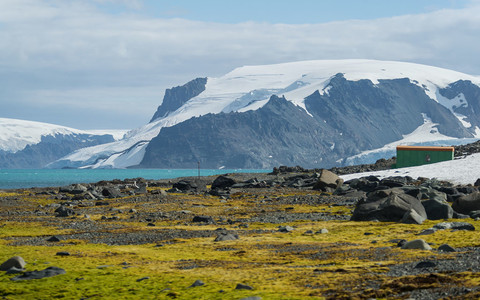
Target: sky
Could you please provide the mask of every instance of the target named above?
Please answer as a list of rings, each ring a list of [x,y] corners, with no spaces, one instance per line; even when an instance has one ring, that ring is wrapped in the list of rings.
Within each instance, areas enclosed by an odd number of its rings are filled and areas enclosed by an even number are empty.
[[[480,0],[408,0],[396,1],[374,0],[247,0],[240,1],[204,0],[0,0],[0,117],[46,122],[81,129],[131,129],[147,124],[162,101],[165,89],[181,85],[197,77],[219,77],[240,66],[318,59],[350,59],[354,58],[405,61],[441,67],[480,76],[480,38]]]

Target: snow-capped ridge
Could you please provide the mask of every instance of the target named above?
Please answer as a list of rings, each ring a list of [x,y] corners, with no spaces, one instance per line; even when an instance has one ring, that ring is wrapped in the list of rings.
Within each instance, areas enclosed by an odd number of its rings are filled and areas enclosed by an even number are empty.
[[[0,150],[11,152],[16,152],[24,149],[27,145],[31,145],[39,143],[43,136],[68,135],[76,134],[79,135],[105,135],[107,134],[112,135],[115,140],[121,139],[127,131],[125,130],[81,130],[63,126],[48,123],[6,118],[0,118]]]
[[[244,112],[261,108],[266,104],[272,95],[282,96],[289,101],[302,108],[310,115],[305,105],[305,98],[317,92],[322,95],[330,93],[331,89],[329,85],[331,79],[339,74],[349,81],[368,80],[377,85],[383,80],[408,78],[410,82],[422,88],[429,97],[452,110],[454,105],[460,105],[462,99],[460,95],[452,102],[439,94],[438,90],[458,80],[468,80],[480,86],[480,78],[454,71],[435,67],[405,62],[354,59],[350,60],[317,60],[293,62],[279,64],[239,67],[220,77],[207,77],[204,90],[196,96],[185,102],[177,109],[168,113],[165,117],[154,120],[150,123],[129,132],[122,140],[107,144],[81,149],[63,158],[56,166],[60,167],[64,164],[79,165],[94,167],[126,167],[138,164],[146,145],[137,143],[150,140],[157,136],[162,128],[170,127],[195,117],[199,117],[210,113],[214,114],[234,112]],[[128,155],[133,151],[136,155]],[[461,121],[463,116],[457,116]]]

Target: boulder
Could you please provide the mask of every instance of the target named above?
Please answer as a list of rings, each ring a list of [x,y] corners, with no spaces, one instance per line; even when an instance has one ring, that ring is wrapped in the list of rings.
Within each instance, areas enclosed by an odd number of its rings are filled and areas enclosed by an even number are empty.
[[[463,230],[474,231],[475,229],[475,227],[471,224],[467,222],[444,222],[433,225],[433,228],[439,230],[444,230],[448,229],[455,230]]]
[[[172,189],[176,189],[182,192],[185,192],[196,191],[198,187],[196,183],[194,181],[188,180],[180,180],[180,181],[173,184]]]
[[[319,177],[316,183],[314,184],[313,189],[316,190],[320,190],[325,191],[328,189],[335,189],[342,185],[344,181],[338,176],[332,172],[327,170],[323,169],[320,173]]]
[[[124,197],[124,196],[118,188],[114,187],[104,187],[102,191],[102,196],[109,198],[119,198]]]
[[[0,267],[0,271],[6,271],[13,267],[17,268],[18,269],[22,269],[25,267],[26,263],[22,257],[18,256],[14,256],[9,259],[1,264]]]
[[[226,232],[222,232],[218,234],[218,235],[214,241],[216,242],[225,241],[230,241],[239,239],[239,236],[236,234]]]
[[[67,207],[62,205],[63,206],[61,206],[55,210],[56,216],[59,217],[66,217],[70,216],[75,215],[75,213],[73,209]]]
[[[475,192],[458,198],[453,202],[452,207],[455,211],[464,214],[468,214],[473,211],[480,210],[480,192]]]
[[[221,175],[214,180],[211,186],[211,189],[224,189],[232,187],[236,182],[235,180],[231,178],[224,175]]]
[[[444,193],[445,197],[445,200],[440,201],[435,199],[427,200],[421,202],[426,211],[427,217],[430,220],[451,219],[453,216],[453,210],[451,206],[447,203],[446,199],[446,195]]]
[[[405,243],[402,247],[402,249],[408,249],[427,250],[431,250],[432,248],[427,242],[422,239],[417,239]]]
[[[388,197],[374,201],[359,201],[356,206],[351,219],[355,221],[369,221],[374,220],[398,222],[402,220],[406,213],[411,213],[411,210],[415,211],[419,218],[427,219],[427,216],[424,207],[418,199],[406,194],[399,194],[391,193]]]
[[[411,209],[405,213],[400,222],[402,223],[409,224],[422,224],[426,219],[415,211],[414,209]]]

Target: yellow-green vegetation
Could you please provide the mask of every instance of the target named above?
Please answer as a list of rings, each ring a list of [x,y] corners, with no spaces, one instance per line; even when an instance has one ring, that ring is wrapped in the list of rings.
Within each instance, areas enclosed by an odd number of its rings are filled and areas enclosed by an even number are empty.
[[[65,269],[67,274],[42,279],[16,282],[10,280],[13,276],[0,271],[0,298],[5,299],[174,299],[240,299],[256,295],[264,299],[358,299],[372,297],[388,299],[392,294],[407,293],[414,289],[458,284],[467,287],[477,286],[480,282],[478,274],[470,272],[446,274],[426,274],[396,277],[388,276],[389,268],[394,265],[428,259],[450,259],[455,255],[435,251],[401,250],[393,239],[413,240],[419,238],[418,233],[439,222],[427,221],[421,225],[373,222],[357,222],[341,220],[320,221],[304,220],[285,222],[248,222],[248,226],[239,226],[254,216],[275,211],[290,213],[323,213],[327,215],[349,215],[353,207],[324,204],[287,204],[274,198],[302,196],[333,197],[310,191],[290,190],[286,192],[275,191],[267,195],[273,201],[265,201],[265,194],[237,193],[226,201],[214,196],[175,194],[162,198],[135,199],[131,197],[109,200],[108,206],[78,207],[89,211],[89,219],[81,215],[64,218],[54,217],[53,208],[42,214],[18,214],[13,218],[4,213],[0,222],[0,263],[15,255],[25,258],[27,271],[39,270],[54,266]],[[453,247],[478,246],[480,239],[479,231],[455,231],[444,230],[420,237],[436,245],[447,243]],[[158,234],[160,240],[147,243],[115,244],[98,243],[95,237],[104,234],[119,235],[126,234]],[[40,206],[56,202],[51,199],[42,199],[25,193],[19,199],[17,211],[34,211]],[[236,221],[204,225],[190,222],[194,215],[207,215]],[[214,242],[217,227],[239,233],[240,240]],[[161,234],[169,229],[178,232],[211,232],[206,238],[200,235],[160,238]],[[145,220],[132,218],[127,212],[131,208],[146,216],[153,215],[154,226],[148,227]],[[59,243],[43,242],[52,235],[65,236]],[[288,225],[295,229],[290,232],[279,232],[278,227]],[[240,283],[252,286],[253,290],[234,289]],[[189,286],[197,280],[202,280],[206,285],[195,287]],[[74,223],[92,225],[75,229]],[[85,238],[77,234],[92,233],[92,238]],[[60,251],[69,252],[68,256],[55,255]],[[475,227],[480,227],[480,221],[470,221]],[[321,228],[329,230],[324,234],[318,233]],[[101,217],[119,216],[115,220]],[[173,213],[184,217],[173,218]]]

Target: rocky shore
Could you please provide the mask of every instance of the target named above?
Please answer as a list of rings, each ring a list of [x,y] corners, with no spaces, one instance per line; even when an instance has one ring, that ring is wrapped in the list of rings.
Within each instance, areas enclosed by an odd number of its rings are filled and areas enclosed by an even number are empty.
[[[268,174],[238,174],[153,181],[140,178],[71,185],[64,187],[1,191],[0,198],[1,257],[0,294],[4,299],[42,298],[103,299],[110,298],[251,299],[471,299],[480,297],[478,282],[480,278],[479,247],[480,193],[477,186],[458,186],[425,178],[393,177],[380,180],[373,176],[345,182],[333,172],[326,170],[307,170],[300,167],[278,167]],[[381,168],[392,162],[384,160],[372,166]],[[356,169],[350,168],[331,170],[343,174]],[[54,288],[69,285],[68,289]]]

